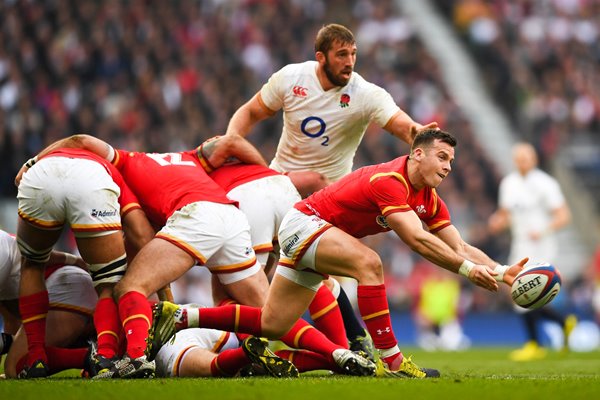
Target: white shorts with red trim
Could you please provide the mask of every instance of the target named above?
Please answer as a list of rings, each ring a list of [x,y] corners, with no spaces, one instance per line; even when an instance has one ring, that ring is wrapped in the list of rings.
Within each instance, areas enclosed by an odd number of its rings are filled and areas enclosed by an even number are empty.
[[[177,332],[173,343],[168,342],[162,346],[157,355],[155,360],[156,364],[156,373],[158,377],[175,377],[179,376],[179,368],[189,351],[195,348],[201,348],[216,353],[229,349],[237,348],[240,344],[238,339],[235,334],[218,330],[199,328],[190,328]]]
[[[64,224],[68,224],[76,237],[89,237],[105,235],[121,229],[120,208],[118,200],[120,193],[120,189],[102,165],[92,160],[77,158],[55,157],[48,157],[39,161],[24,174],[18,189],[18,212],[21,218],[40,229],[55,230],[61,229]]]
[[[81,314],[85,316],[92,316],[94,310],[98,299],[97,294],[94,288],[91,277],[87,271],[75,266],[64,266],[53,272],[46,280],[46,284],[49,296],[50,310],[69,311]]]
[[[251,238],[253,247],[256,253],[267,253],[273,250],[273,242],[277,240],[278,230],[285,215],[301,198],[295,187],[287,176],[279,175],[273,175],[245,183],[230,190],[227,195],[230,199],[238,201],[239,207],[247,217],[251,230]]]
[[[307,215],[293,208],[286,215],[283,220],[279,231],[280,251],[280,258],[276,273],[281,275],[303,286],[316,291],[318,288],[324,276],[316,270],[316,252],[318,245],[323,233],[334,225],[314,215]]]
[[[233,205],[201,201],[188,204],[175,212],[167,221],[165,226],[157,233],[156,237],[166,240],[185,251],[198,261],[201,265],[205,265],[213,274],[217,274],[221,283],[227,284],[233,283],[251,276],[260,271],[260,265],[257,261],[251,242],[249,225],[245,214]]]

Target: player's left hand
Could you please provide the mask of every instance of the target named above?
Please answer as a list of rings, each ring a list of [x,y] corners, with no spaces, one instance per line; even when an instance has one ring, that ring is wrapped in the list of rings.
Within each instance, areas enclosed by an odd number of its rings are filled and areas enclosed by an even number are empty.
[[[529,261],[528,257],[521,259],[518,263],[512,265],[505,273],[503,278],[503,282],[507,284],[508,286],[512,286],[516,276],[524,269],[525,264]]]

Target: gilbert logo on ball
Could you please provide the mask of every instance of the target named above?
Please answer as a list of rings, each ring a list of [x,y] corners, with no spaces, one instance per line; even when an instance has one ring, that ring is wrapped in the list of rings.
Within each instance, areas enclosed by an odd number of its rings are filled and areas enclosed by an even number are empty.
[[[560,272],[552,265],[548,263],[541,263],[526,268],[517,275],[512,285],[512,298],[515,303],[523,308],[532,309],[536,309],[541,307],[548,303],[560,292],[561,280]]]

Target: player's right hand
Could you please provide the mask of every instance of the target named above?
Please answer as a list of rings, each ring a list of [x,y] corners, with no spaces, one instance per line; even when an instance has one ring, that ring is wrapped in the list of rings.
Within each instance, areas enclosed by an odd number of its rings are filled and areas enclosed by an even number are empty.
[[[492,269],[485,265],[478,265],[476,264],[470,272],[468,277],[470,281],[479,286],[487,290],[494,292],[498,291],[498,284],[495,279],[490,272],[492,272]]]
[[[506,271],[504,275],[503,280],[508,286],[512,286],[513,283],[516,276],[517,275],[524,269],[525,264],[529,261],[529,257],[527,257],[514,264],[507,270]]]

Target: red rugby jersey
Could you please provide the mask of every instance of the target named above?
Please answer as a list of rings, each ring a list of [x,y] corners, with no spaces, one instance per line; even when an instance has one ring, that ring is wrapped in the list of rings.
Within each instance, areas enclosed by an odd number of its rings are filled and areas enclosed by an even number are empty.
[[[230,165],[225,165],[214,170],[209,175],[211,179],[212,179],[227,192],[240,185],[252,181],[269,176],[280,175],[280,173],[265,166],[254,164],[235,163]]]
[[[390,230],[384,217],[396,212],[414,211],[433,233],[451,224],[449,212],[445,204],[433,188],[424,188],[418,191],[410,184],[406,170],[406,163],[408,156],[403,156],[386,163],[364,167],[355,171],[338,181],[315,193],[306,199],[296,204],[295,208],[309,215],[315,214],[353,236],[358,238]]]
[[[129,186],[138,198],[150,221],[157,226],[164,226],[167,220],[175,211],[188,204],[199,201],[207,201],[219,203],[238,205],[235,201],[228,199],[224,190],[209,177],[200,163],[196,155],[196,149],[184,152],[172,153],[150,153],[130,152],[123,150],[117,150],[113,163],[123,176]]]

